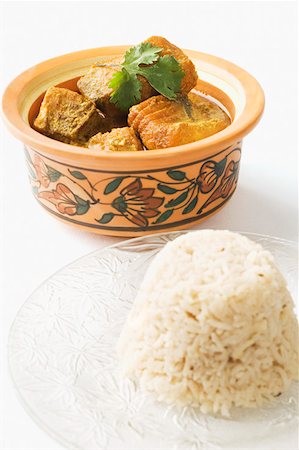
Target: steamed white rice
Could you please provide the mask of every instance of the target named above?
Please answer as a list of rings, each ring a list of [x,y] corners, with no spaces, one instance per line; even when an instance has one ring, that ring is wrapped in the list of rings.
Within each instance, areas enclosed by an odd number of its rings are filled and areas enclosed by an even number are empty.
[[[121,365],[126,375],[138,381],[141,388],[154,393],[158,400],[173,404],[199,406],[203,412],[228,415],[231,406],[256,407],[287,390],[292,380],[298,377],[298,323],[293,310],[293,302],[283,277],[275,265],[272,255],[257,244],[245,237],[228,231],[202,230],[183,235],[166,245],[153,261],[146,274],[133,307],[119,339],[118,348]]]

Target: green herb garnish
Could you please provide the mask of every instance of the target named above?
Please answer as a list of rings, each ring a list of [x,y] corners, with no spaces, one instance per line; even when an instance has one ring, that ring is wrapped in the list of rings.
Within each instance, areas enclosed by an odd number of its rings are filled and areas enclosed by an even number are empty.
[[[153,46],[149,43],[142,43],[133,47],[126,52],[123,63],[121,65],[121,70],[114,74],[108,86],[113,89],[110,99],[120,110],[126,111],[133,105],[137,103],[141,100],[141,93],[142,83],[138,80],[137,75],[143,76],[156,91],[169,99],[174,100],[180,91],[181,81],[185,75],[178,62],[173,56],[167,55],[161,57],[159,54],[163,48]]]

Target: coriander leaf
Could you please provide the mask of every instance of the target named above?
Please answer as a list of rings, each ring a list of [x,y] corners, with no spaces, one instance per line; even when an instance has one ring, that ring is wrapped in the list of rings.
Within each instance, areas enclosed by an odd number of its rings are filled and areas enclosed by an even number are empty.
[[[176,94],[180,92],[181,84],[182,79],[185,75],[178,62],[174,57],[169,55],[164,56],[159,58],[156,63],[148,67],[139,67],[137,73],[145,77],[154,89],[167,98],[172,100],[176,98]]]
[[[109,81],[108,87],[114,90],[115,91],[120,88],[120,87],[124,82],[125,84],[127,72],[123,70],[121,70],[116,72],[115,72],[111,78],[110,83]]]
[[[125,55],[124,61],[121,66],[121,70],[117,72],[113,75],[109,85],[113,92],[110,97],[110,101],[116,105],[121,111],[126,111],[133,105],[137,103],[141,100],[141,93],[142,83],[138,80],[137,75],[143,76],[155,90],[169,99],[174,100],[180,91],[181,83],[182,79],[185,75],[178,62],[173,56],[167,55],[161,57],[159,54],[163,48],[153,46],[148,42],[142,43],[128,50]]]
[[[136,70],[140,64],[151,64],[156,61],[157,61],[159,57],[158,53],[163,49],[155,46],[148,42],[149,43],[142,43],[136,46],[131,48],[126,52],[124,61],[123,65],[126,67],[129,72],[132,70]]]
[[[114,90],[110,97],[110,101],[115,104],[117,108],[123,111],[127,111],[132,105],[138,103],[141,99],[141,84],[136,75],[132,73],[128,73],[124,67],[121,71],[115,73],[112,77],[108,86]]]

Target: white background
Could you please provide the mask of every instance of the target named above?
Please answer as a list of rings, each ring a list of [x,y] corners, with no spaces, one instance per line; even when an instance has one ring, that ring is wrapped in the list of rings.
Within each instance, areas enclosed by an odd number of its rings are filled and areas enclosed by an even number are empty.
[[[217,215],[205,222],[201,227],[224,228],[268,234],[294,240],[297,238],[296,137],[296,76],[296,2],[213,2],[83,2],[2,2],[2,81],[4,85],[26,68],[48,58],[85,48],[121,44],[134,44],[151,35],[162,35],[179,46],[214,54],[230,60],[246,69],[256,77],[264,88],[266,97],[266,109],[260,124],[244,141],[239,187],[230,203]],[[93,250],[119,240],[76,230],[57,221],[42,210],[31,195],[25,167],[22,145],[5,131],[1,135],[2,143],[1,154],[2,188],[0,200],[4,217],[2,249],[3,281],[1,316],[3,384],[2,399],[3,415],[1,435],[1,450],[57,450],[62,448],[34,424],[17,401],[6,368],[6,341],[10,326],[19,308],[36,286],[62,266]]]

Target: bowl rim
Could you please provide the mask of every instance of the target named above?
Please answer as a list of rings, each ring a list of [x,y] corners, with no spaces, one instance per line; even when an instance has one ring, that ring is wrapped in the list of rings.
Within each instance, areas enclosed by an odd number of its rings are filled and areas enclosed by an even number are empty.
[[[201,60],[223,69],[239,81],[244,91],[245,97],[245,105],[243,110],[237,118],[225,129],[211,136],[198,141],[178,146],[140,152],[133,152],[127,151],[119,152],[99,151],[63,143],[43,135],[35,130],[23,120],[18,107],[19,97],[24,89],[35,77],[52,69],[79,60],[99,56],[99,57],[124,53],[131,45],[100,47],[76,51],[46,60],[28,69],[15,78],[7,87],[2,97],[2,115],[9,130],[19,140],[33,148],[49,154],[64,157],[74,157],[82,159],[82,154],[85,161],[90,159],[100,161],[132,161],[156,160],[175,157],[185,153],[191,155],[203,157],[222,146],[226,147],[240,140],[253,129],[260,119],[264,109],[265,102],[263,89],[254,77],[246,71],[233,63],[216,56],[192,50],[182,49],[189,57],[194,58],[200,63]]]

